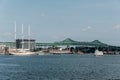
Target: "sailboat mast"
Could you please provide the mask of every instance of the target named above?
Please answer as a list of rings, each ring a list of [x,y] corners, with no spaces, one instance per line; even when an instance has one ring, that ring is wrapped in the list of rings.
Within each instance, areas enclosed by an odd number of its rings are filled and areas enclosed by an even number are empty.
[[[14,23],[14,39],[16,42],[16,20]]]
[[[30,34],[31,36],[30,31],[30,25],[28,25],[28,37],[29,41],[28,46],[30,51],[31,46],[29,45],[31,44],[30,41]]]
[[[15,45],[14,45],[16,49],[16,20],[14,23],[14,37]]]
[[[23,24],[22,25],[22,49],[24,49],[24,35]]]

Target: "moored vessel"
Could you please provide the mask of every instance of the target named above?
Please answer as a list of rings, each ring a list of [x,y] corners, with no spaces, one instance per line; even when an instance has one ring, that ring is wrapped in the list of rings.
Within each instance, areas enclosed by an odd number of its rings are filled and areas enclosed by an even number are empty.
[[[99,49],[95,50],[95,51],[94,55],[97,56],[102,56],[103,54],[103,52],[98,50]]]

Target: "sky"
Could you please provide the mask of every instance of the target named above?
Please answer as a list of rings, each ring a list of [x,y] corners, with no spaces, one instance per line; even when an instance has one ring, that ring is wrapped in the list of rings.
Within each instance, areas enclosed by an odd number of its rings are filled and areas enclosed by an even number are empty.
[[[95,40],[100,40],[100,41],[108,44],[120,46],[120,36],[119,38],[120,30],[120,0],[0,0],[0,41],[14,41],[14,22],[16,22],[17,32],[17,38],[21,38],[21,29],[22,23],[24,26],[24,35],[27,39],[28,33],[28,25],[30,25],[31,31],[31,38],[35,38],[37,42],[50,42],[61,41],[67,38],[70,38],[77,41],[85,41],[89,42]]]

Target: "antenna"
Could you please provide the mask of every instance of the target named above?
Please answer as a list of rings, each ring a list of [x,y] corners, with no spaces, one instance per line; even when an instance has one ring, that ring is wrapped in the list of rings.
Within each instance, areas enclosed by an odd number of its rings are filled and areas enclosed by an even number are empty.
[[[30,25],[28,25],[28,37],[29,41],[28,46],[30,51],[31,46],[30,43],[31,45],[30,40],[30,34],[31,36],[30,31]]]
[[[23,24],[22,25],[22,49],[24,49],[24,35]]]

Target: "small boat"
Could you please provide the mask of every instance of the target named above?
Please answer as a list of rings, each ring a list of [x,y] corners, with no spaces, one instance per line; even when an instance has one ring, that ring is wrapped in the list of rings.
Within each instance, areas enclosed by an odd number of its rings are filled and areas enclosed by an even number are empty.
[[[35,53],[37,54],[35,55],[46,55],[47,53],[42,52],[44,51],[39,51]]]
[[[51,54],[68,54],[72,53],[68,50],[52,50],[48,52]]]
[[[103,52],[98,50],[99,49],[95,50],[95,54],[94,52],[95,56],[102,56],[103,54]]]

